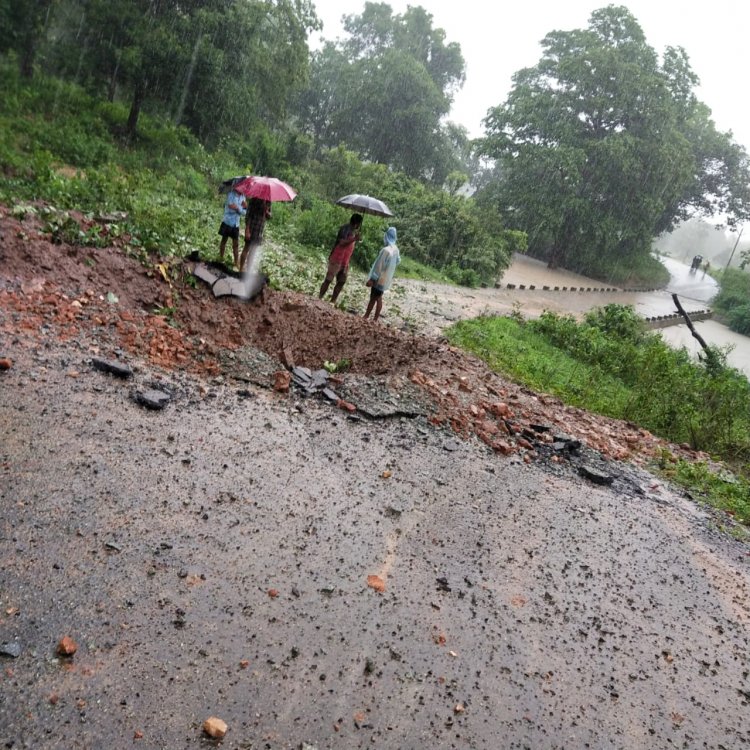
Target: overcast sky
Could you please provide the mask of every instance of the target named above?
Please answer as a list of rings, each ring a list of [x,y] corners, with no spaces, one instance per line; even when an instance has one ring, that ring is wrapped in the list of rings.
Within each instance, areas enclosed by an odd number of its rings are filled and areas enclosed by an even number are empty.
[[[433,15],[433,26],[444,28],[448,42],[460,43],[467,68],[466,83],[456,97],[450,119],[465,126],[472,138],[484,134],[481,122],[489,108],[503,102],[509,91],[513,73],[538,61],[541,53],[540,40],[550,31],[585,27],[592,11],[609,3],[580,0],[516,0],[511,3],[492,3],[487,0],[427,0],[407,2],[393,0],[389,4],[396,13],[402,13],[408,5],[420,5]],[[632,0],[623,3],[638,20],[650,45],[660,54],[666,46],[683,46],[687,52],[694,71],[702,81],[696,95],[712,110],[715,123],[721,131],[732,130],[737,141],[750,151],[750,107],[748,103],[748,73],[750,69],[747,35],[750,28],[750,2],[715,0],[694,5],[687,0]],[[343,34],[340,20],[343,14],[361,13],[365,0],[314,0],[318,14],[324,24],[322,38],[335,39]]]

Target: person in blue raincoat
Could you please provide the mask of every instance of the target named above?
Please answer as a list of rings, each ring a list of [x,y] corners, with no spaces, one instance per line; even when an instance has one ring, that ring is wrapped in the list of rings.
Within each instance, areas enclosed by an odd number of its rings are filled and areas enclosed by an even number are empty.
[[[396,268],[400,261],[400,254],[397,244],[397,232],[395,227],[390,227],[386,232],[384,238],[384,245],[372,266],[366,284],[370,289],[370,299],[364,317],[368,319],[371,313],[375,309],[373,320],[377,321],[381,313],[383,301],[383,294],[390,288]]]

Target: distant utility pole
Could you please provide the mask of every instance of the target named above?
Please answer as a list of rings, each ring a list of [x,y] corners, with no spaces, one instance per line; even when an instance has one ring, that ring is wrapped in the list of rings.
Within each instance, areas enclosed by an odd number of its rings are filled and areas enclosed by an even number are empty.
[[[738,245],[744,230],[744,226],[741,227],[736,241],[725,268],[725,271],[728,270],[735,251]]]

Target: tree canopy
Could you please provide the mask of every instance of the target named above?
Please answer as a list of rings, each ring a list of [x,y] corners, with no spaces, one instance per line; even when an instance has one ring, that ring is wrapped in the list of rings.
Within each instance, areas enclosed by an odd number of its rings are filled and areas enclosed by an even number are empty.
[[[311,0],[135,0],[117,4],[102,0],[37,0],[33,3],[23,3],[18,0],[0,0],[0,15],[10,18],[10,32],[5,46],[17,50],[22,70],[29,65],[27,48],[36,52],[43,47],[42,64],[56,72],[83,84],[92,92],[109,98],[128,97],[131,107],[126,131],[134,135],[143,105],[191,128],[203,141],[212,142],[233,133],[250,131],[261,122],[284,117],[292,92],[305,81],[309,57],[308,33],[319,26]],[[3,3],[26,10],[3,14]],[[31,33],[35,41],[32,49],[24,39]]]
[[[445,31],[433,27],[432,16],[420,7],[409,7],[404,14],[394,14],[389,4],[366,2],[362,14],[345,16],[344,28],[349,36],[342,41],[328,43],[313,56],[309,86],[300,97],[297,111],[299,126],[313,137],[318,147],[334,148],[342,143],[357,151],[362,157],[441,184],[450,172],[460,166],[454,131],[441,122],[449,111],[455,91],[464,83],[465,67],[459,44],[446,42]]]
[[[592,13],[588,28],[550,32],[542,42],[543,54],[537,65],[517,71],[507,101],[489,111],[480,152],[498,160],[497,176],[485,194],[506,216],[510,225],[528,232],[530,250],[553,264],[599,273],[614,264],[633,265],[649,257],[652,238],[690,215],[724,213],[732,222],[750,214],[750,169],[747,155],[729,134],[717,132],[708,110],[692,93],[697,82],[684,49],[668,48],[661,59],[648,44],[639,23],[624,6],[609,6]]]

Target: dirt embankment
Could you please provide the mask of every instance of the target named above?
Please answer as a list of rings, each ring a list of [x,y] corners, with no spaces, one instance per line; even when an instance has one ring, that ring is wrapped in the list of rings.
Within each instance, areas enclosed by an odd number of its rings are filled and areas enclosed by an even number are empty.
[[[350,361],[350,370],[339,378],[366,376],[378,378],[397,390],[407,382],[420,388],[431,403],[431,417],[436,423],[448,424],[460,435],[474,434],[501,454],[521,452],[525,460],[533,460],[555,441],[555,432],[575,438],[607,458],[645,462],[661,451],[664,443],[640,428],[562,405],[558,399],[534,393],[505,380],[488,370],[484,363],[448,345],[442,340],[370,322],[302,294],[268,291],[250,304],[234,298],[215,299],[204,285],[195,282],[182,260],[151,258],[145,266],[121,237],[104,249],[53,243],[36,216],[17,219],[0,207],[0,233],[2,237],[2,274],[0,304],[6,313],[2,333],[30,338],[43,329],[51,329],[63,340],[85,334],[94,336],[102,356],[140,356],[161,367],[214,375],[222,373],[221,354],[249,347],[260,350],[279,362],[279,367],[295,364],[317,370],[326,362]],[[93,221],[75,216],[85,230]]]

